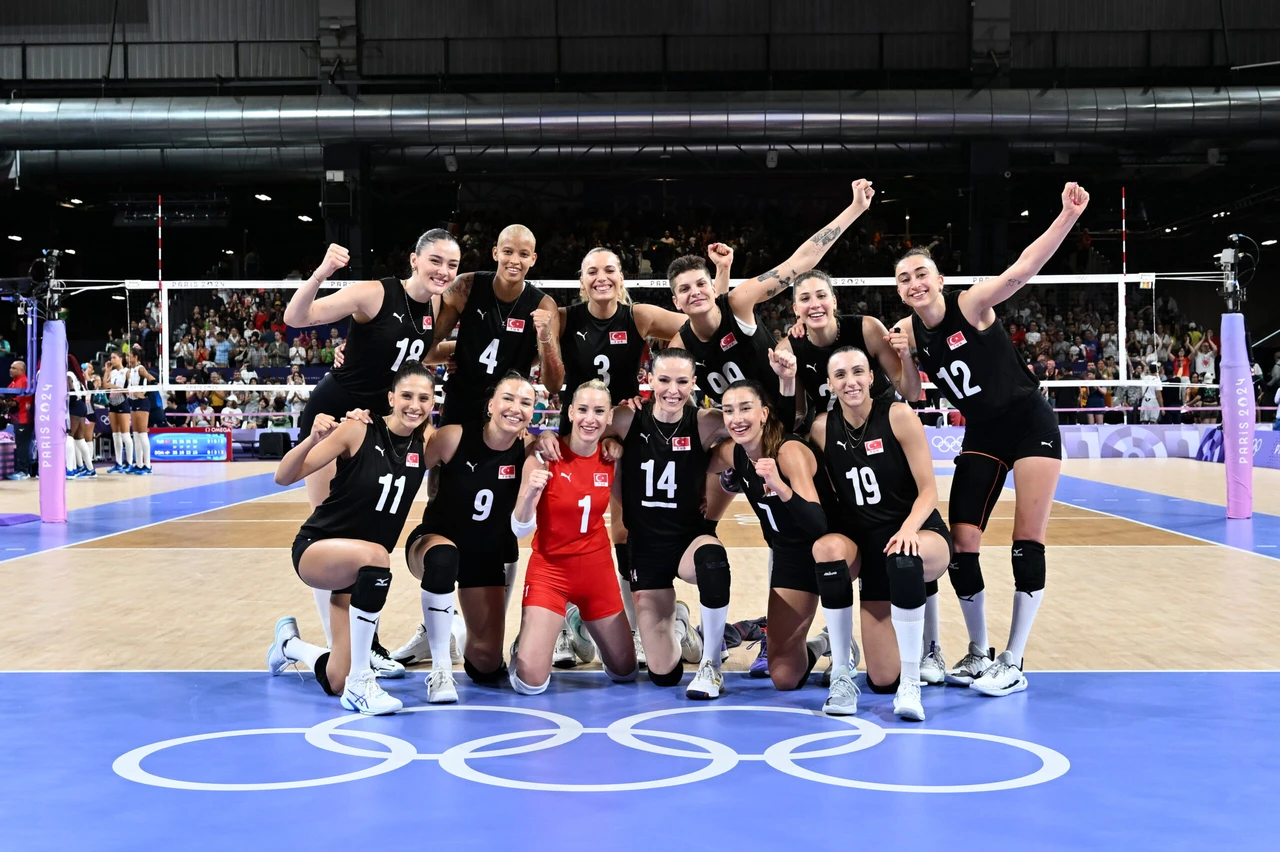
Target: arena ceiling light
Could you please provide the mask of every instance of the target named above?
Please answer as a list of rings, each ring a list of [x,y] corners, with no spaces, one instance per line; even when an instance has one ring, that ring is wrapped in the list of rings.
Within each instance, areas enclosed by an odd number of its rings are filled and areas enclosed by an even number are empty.
[[[1023,210],[1020,214],[1021,217],[1029,217],[1029,210]]]
[[[63,252],[64,254],[73,256],[76,254],[76,250],[72,249],[64,249]]]
[[[233,255],[235,254],[234,250],[226,249],[228,250],[223,250],[223,253],[227,255]]]
[[[8,235],[9,240],[17,242],[21,242],[23,238],[18,235]]]
[[[308,216],[304,214],[297,217],[299,221],[303,222],[308,223],[313,221],[312,217]]]
[[[84,203],[81,199],[77,198],[71,198],[69,200],[71,204],[76,205],[80,205]]]
[[[267,202],[272,200],[271,196],[263,193],[259,193],[254,196],[259,201]]]
[[[116,294],[111,296],[112,300],[123,301],[127,298],[124,295]]]
[[[1261,246],[1271,246],[1277,244],[1277,239],[1268,239],[1261,242]]]

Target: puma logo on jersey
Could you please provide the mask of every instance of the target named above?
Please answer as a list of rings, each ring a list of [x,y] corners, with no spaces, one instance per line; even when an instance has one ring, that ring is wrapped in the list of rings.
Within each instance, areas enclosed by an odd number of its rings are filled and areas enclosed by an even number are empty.
[[[930,354],[929,351],[928,347],[921,347],[921,351],[927,356]]]
[[[563,477],[567,480],[571,482],[571,474],[567,472],[562,471],[558,474]]]
[[[959,331],[947,338],[947,344],[949,349],[953,351],[966,343],[966,340],[963,333]]]
[[[1053,446],[1053,442],[1051,441],[1042,441],[1039,443],[1043,446],[1051,447]]]
[[[884,451],[883,440],[878,438],[867,442],[865,446],[865,450],[868,455],[881,453]]]
[[[699,361],[695,361],[695,366],[698,367],[704,367],[706,366],[705,362]]]
[[[476,309],[478,314],[479,315],[481,320],[484,320],[487,311],[483,311],[479,309]]]
[[[575,333],[582,338],[585,341],[587,337],[587,332],[585,331],[579,331]]]
[[[385,456],[385,452],[381,446],[375,444],[375,448],[380,454],[381,455]]]
[[[848,448],[845,442],[837,440],[836,442],[841,448],[846,450],[846,452]]]
[[[474,472],[476,469],[476,463],[469,462],[464,462],[469,468],[470,472]]]
[[[399,321],[403,322],[403,317],[401,314],[393,312],[392,315],[394,317]]]
[[[817,369],[816,364],[806,364],[807,368],[816,372],[817,372]]]
[[[640,434],[641,440],[642,440],[646,442],[650,439],[649,438],[648,434],[641,432]]]

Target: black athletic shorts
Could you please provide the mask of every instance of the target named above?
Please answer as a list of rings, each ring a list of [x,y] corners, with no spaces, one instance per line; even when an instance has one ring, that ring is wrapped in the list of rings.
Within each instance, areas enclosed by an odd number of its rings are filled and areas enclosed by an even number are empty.
[[[108,409],[111,414],[129,414],[131,410],[130,402],[127,398],[119,403],[108,403]]]
[[[380,417],[389,413],[388,392],[367,397],[362,397],[351,393],[341,386],[332,373],[325,375],[310,396],[299,419],[299,442],[309,436],[315,418],[319,413],[327,414],[338,420],[344,418],[348,411],[356,409],[368,409],[371,416]]]
[[[1018,459],[1032,457],[1062,459],[1061,434],[1055,413],[1044,398],[1035,393],[1012,406],[998,418],[966,424],[961,453],[981,453],[997,460],[1010,470]]]
[[[468,537],[465,530],[449,529],[434,524],[420,523],[409,533],[405,548],[406,557],[418,539],[428,535],[439,535],[453,542],[459,553],[458,588],[504,587],[506,583],[505,564],[518,561],[518,541],[509,529],[499,540],[476,542],[474,536]]]
[[[295,538],[291,549],[291,553],[293,566],[300,579],[300,562],[303,555],[309,546],[323,539],[313,538],[299,533]],[[333,590],[334,594],[351,594],[354,584],[343,589]]]
[[[884,549],[901,526],[871,529],[854,538],[860,560],[858,579],[860,601],[886,601],[890,599]],[[921,527],[921,531],[932,531],[942,536],[951,550],[952,545],[950,533],[939,512],[935,509]]]
[[[673,588],[681,559],[688,548],[700,535],[712,534],[704,530],[677,535],[638,535],[632,530],[627,538],[630,552],[630,583],[633,591]]]
[[[770,580],[770,588],[792,589],[816,595],[818,591],[815,562],[812,556],[812,545],[783,545],[772,548],[772,570]]]
[[[131,412],[150,412],[152,409],[152,401],[149,394],[139,399],[129,399],[128,403]]]
[[[84,397],[69,397],[68,412],[70,416],[77,417],[86,418],[90,417],[88,406]]]

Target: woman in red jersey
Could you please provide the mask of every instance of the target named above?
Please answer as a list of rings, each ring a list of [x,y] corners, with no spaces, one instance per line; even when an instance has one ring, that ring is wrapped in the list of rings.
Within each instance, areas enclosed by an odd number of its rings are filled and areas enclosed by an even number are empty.
[[[600,441],[612,416],[609,388],[597,378],[580,384],[569,407],[570,435],[560,438],[560,460],[546,460],[538,453],[525,462],[520,495],[511,521],[514,532],[522,538],[537,527],[525,579],[521,631],[509,671],[511,686],[521,694],[541,694],[549,684],[554,648],[570,604],[577,605],[583,626],[598,649],[606,673],[616,682],[633,681],[638,673],[634,645],[613,571],[612,546],[602,517],[609,503],[614,466],[601,457]]]

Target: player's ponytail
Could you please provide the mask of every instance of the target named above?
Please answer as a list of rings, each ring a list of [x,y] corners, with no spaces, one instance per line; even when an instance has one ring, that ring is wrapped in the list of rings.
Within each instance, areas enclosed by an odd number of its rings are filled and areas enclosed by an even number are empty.
[[[738,380],[729,385],[725,392],[726,396],[732,390],[747,390],[757,398],[766,412],[766,418],[762,428],[761,445],[762,457],[776,458],[785,436],[785,430],[773,407],[769,402],[762,386],[754,380]]]

